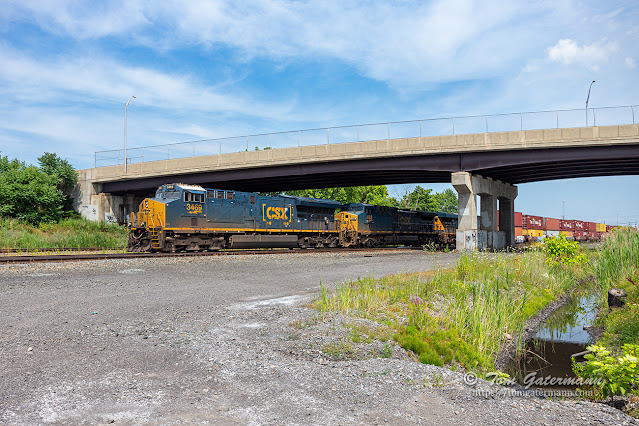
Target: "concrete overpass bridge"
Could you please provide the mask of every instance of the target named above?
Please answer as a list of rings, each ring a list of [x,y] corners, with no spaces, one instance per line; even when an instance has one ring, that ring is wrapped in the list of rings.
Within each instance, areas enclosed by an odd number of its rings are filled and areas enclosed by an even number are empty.
[[[421,182],[452,182],[459,195],[460,222],[458,233],[458,248],[477,247],[500,248],[514,244],[514,200],[517,195],[515,184],[555,179],[583,177],[639,174],[639,124],[634,124],[634,108],[632,124],[489,132],[432,136],[402,137],[373,140],[245,151],[132,163],[114,165],[79,170],[80,180],[76,197],[78,210],[88,218],[113,220],[136,207],[140,198],[152,194],[159,185],[168,182],[192,183],[214,188],[254,191],[272,191],[311,188]],[[479,225],[472,219],[478,212],[482,219]],[[481,209],[477,206],[476,195],[481,197]],[[498,206],[500,229],[496,226]]]

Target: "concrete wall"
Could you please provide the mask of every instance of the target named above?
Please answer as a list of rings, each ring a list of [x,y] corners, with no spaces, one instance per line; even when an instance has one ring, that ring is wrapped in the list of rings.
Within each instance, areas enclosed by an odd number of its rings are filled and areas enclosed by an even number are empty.
[[[100,183],[94,183],[92,179],[94,169],[78,170],[78,182],[72,195],[74,198],[74,209],[87,219],[95,221],[103,221],[115,223],[124,223],[126,214],[137,210],[140,203],[144,197],[140,197],[132,195],[118,196],[102,193]]]

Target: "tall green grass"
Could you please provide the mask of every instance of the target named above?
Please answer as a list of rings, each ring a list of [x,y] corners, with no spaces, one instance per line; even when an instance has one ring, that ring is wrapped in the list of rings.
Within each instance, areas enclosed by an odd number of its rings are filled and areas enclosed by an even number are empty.
[[[89,247],[104,248],[122,248],[127,246],[127,231],[125,227],[115,224],[110,224],[103,222],[94,222],[84,219],[73,218],[65,219],[57,223],[43,223],[39,226],[35,227],[14,219],[0,218],[0,248],[7,248],[31,249],[38,248],[85,248]]]
[[[624,308],[610,310],[602,309],[599,320],[605,330],[603,337],[599,343],[618,352],[624,344],[639,344],[639,231],[628,228],[620,228],[612,232],[601,247],[595,253],[591,259],[590,265],[601,287],[600,296],[600,306],[607,306],[607,293],[610,288],[621,288],[627,291]]]
[[[605,292],[612,287],[614,287],[619,280],[630,275],[636,275],[639,270],[639,231],[628,228],[620,228],[614,230],[605,241],[602,247],[597,250],[590,263],[596,277]]]
[[[531,252],[516,256],[507,254],[494,256],[479,254],[462,256],[455,269],[419,274],[409,274],[385,277],[380,279],[365,278],[343,284],[330,294],[325,288],[316,303],[321,311],[338,311],[379,321],[396,330],[395,339],[404,347],[418,354],[422,362],[440,365],[445,363],[487,372],[493,368],[494,356],[507,339],[521,335],[526,320],[575,285],[575,271],[561,265],[547,265],[543,253]]]

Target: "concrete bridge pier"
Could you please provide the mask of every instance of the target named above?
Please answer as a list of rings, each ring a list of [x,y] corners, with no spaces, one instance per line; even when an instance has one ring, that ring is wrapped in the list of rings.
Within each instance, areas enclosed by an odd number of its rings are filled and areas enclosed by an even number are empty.
[[[456,246],[458,250],[499,250],[513,246],[515,242],[514,227],[514,200],[518,194],[517,187],[500,181],[471,174],[467,172],[454,172],[452,176],[452,183],[458,194],[458,226],[456,238]],[[481,200],[479,221],[477,217],[477,195]]]

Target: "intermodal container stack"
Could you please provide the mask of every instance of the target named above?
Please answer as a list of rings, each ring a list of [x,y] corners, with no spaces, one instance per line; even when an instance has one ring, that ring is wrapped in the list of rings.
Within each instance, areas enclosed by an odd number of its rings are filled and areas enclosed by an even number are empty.
[[[543,217],[539,216],[527,215],[523,215],[524,224],[524,228],[529,229],[543,230],[543,223],[544,225]]]
[[[550,238],[557,237],[559,236],[560,228],[560,226],[559,219],[551,218],[544,218],[544,228],[546,236]]]
[[[572,220],[567,220],[561,219],[560,222],[560,231],[574,231],[574,224]]]
[[[584,222],[584,225],[586,234],[586,238],[589,240],[593,240],[597,239],[596,223],[594,222]]]
[[[524,227],[523,222],[523,217],[521,212],[514,212],[514,226],[517,227],[523,228]]]

